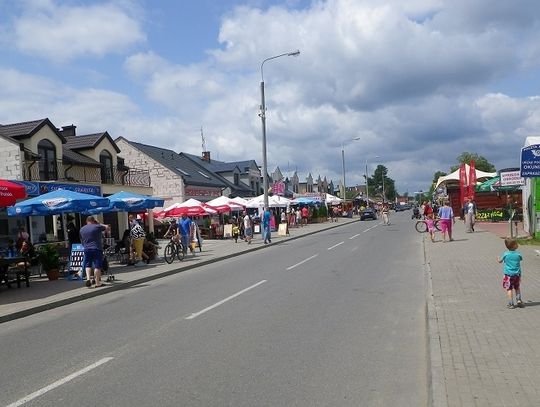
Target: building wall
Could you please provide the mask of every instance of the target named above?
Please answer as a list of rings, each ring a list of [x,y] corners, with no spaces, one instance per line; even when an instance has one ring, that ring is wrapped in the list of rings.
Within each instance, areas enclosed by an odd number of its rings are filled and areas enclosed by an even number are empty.
[[[23,180],[22,167],[22,151],[17,143],[7,140],[4,138],[0,138],[0,179],[15,180]]]
[[[126,166],[150,170],[151,184],[153,191],[153,195],[165,199],[164,207],[170,206],[174,203],[180,203],[185,201],[184,194],[184,183],[181,177],[129,144],[125,139],[120,138],[115,141],[122,152],[118,155],[124,159]]]
[[[25,147],[31,151],[37,154],[38,150],[38,144],[41,140],[46,139],[55,145],[56,151],[56,157],[58,160],[62,160],[62,141],[52,129],[48,126],[44,126],[34,135],[29,139],[24,141]]]
[[[114,166],[118,165],[117,164],[117,156],[115,147],[112,144],[107,138],[104,138],[96,147],[95,149],[82,150],[78,152],[88,157],[93,159],[98,162],[100,162],[100,155],[103,150],[107,150],[111,154]]]

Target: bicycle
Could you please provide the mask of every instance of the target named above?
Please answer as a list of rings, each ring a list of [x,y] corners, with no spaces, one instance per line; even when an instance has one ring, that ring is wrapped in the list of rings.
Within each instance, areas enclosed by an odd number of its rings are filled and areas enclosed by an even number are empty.
[[[165,246],[164,253],[164,258],[167,263],[170,264],[174,261],[175,257],[180,261],[184,260],[185,254],[183,245],[180,240],[175,239],[175,237],[171,237],[169,243]]]
[[[415,225],[415,227],[416,231],[420,233],[424,233],[428,231],[427,223],[426,220],[418,220]],[[434,226],[437,231],[441,231],[439,224],[439,219],[435,219],[434,222]]]

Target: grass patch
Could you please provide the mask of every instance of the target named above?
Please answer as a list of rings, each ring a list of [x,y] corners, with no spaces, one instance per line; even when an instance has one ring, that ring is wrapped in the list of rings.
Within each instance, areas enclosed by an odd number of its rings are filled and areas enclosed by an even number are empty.
[[[521,245],[536,245],[540,246],[540,239],[538,238],[519,238],[521,239],[517,239],[518,244]]]

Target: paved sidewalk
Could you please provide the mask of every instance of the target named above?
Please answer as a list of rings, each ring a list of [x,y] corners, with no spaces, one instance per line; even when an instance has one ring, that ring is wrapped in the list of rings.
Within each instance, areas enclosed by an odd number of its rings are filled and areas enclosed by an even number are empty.
[[[519,246],[524,258],[522,288],[526,309],[507,309],[505,292],[502,287],[502,266],[495,260],[505,249],[502,237],[506,235],[504,228],[478,223],[474,233],[465,233],[463,222],[456,221],[454,242],[442,243],[440,233],[433,244],[426,233],[424,237],[428,282],[427,287],[432,289],[432,296],[428,296],[428,323],[430,342],[433,406],[540,406],[540,312],[540,258],[535,251],[536,246]]]
[[[106,287],[89,289],[80,281],[62,279],[55,281],[48,281],[46,277],[42,278],[32,278],[29,289],[23,285],[19,289],[13,284],[10,290],[4,284],[0,288],[0,323],[19,318],[49,309],[79,301],[119,289],[121,289],[180,272],[184,270],[202,266],[219,260],[236,256],[248,252],[261,249],[290,240],[354,222],[359,219],[340,218],[338,222],[329,222],[313,224],[304,227],[292,228],[289,236],[283,237],[278,236],[276,232],[272,234],[272,245],[264,245],[260,235],[256,235],[251,245],[241,241],[235,243],[233,239],[217,240],[204,240],[202,252],[196,251],[195,255],[188,254],[182,263],[176,260],[170,265],[161,260],[151,262],[148,266],[144,262],[136,266],[127,266],[113,263],[109,272],[115,276],[114,282],[106,283]],[[158,253],[163,254],[164,244]]]

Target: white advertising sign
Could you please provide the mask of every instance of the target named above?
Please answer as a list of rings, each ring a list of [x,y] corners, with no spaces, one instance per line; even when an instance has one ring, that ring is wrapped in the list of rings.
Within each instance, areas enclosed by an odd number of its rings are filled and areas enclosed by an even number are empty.
[[[520,175],[520,171],[511,171],[507,172],[501,172],[500,175],[500,180],[501,186],[511,186],[524,185],[524,180]]]

